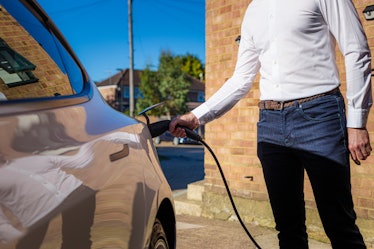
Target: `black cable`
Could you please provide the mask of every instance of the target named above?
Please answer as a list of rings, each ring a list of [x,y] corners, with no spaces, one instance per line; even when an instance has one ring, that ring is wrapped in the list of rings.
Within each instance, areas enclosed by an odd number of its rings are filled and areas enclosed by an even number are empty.
[[[251,240],[253,243],[257,248],[257,249],[261,249],[260,245],[259,245],[248,230],[241,218],[241,217],[237,209],[230,190],[227,182],[220,164],[215,154],[208,144],[201,139],[199,139],[199,142],[203,144],[209,151],[213,157],[216,163],[219,170],[226,189],[228,195],[232,206],[237,217],[241,225],[245,231],[247,235]]]
[[[215,154],[208,144],[204,141],[203,140],[201,136],[195,132],[185,127],[181,126],[178,126],[184,129],[186,133],[186,136],[204,145],[209,151],[213,157],[219,170],[226,189],[228,195],[232,206],[237,217],[242,227],[245,231],[247,235],[251,240],[256,247],[257,249],[261,249],[260,245],[259,245],[248,230],[241,218],[241,217],[237,209],[230,190],[222,169],[222,168]],[[149,130],[152,137],[156,137],[162,134],[169,129],[170,120],[163,120],[158,122],[154,123],[148,125]],[[145,113],[148,109],[144,110],[146,111],[141,112],[141,114]],[[153,108],[152,106],[151,109]]]

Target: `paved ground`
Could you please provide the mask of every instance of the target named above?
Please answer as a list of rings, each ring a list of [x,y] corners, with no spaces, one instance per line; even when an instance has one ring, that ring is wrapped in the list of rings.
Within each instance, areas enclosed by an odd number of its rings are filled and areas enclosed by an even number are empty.
[[[177,249],[248,249],[254,249],[256,248],[238,222],[234,221],[225,221],[186,215],[177,215]],[[262,249],[274,249],[278,248],[278,241],[274,230],[258,226],[247,225],[247,228],[255,239]],[[310,249],[332,249],[329,245],[312,240],[310,243]]]
[[[190,215],[177,215],[177,249],[254,249],[256,248],[248,237],[238,221],[224,221],[215,219],[211,219]],[[180,191],[187,188],[187,184],[198,181],[204,178],[204,151],[202,146],[180,145],[174,146],[169,143],[162,142],[157,148],[158,153],[164,173],[176,195],[180,195]],[[248,229],[262,249],[275,249],[279,248],[275,231],[267,228],[247,224]],[[331,246],[311,240],[310,243],[310,249],[331,249]]]
[[[172,190],[181,189],[186,189],[188,184],[194,182],[202,180],[204,177],[204,150],[202,146],[187,145],[169,146],[165,143],[162,143],[156,147],[157,151],[161,164],[162,169],[165,175]]]
[[[189,249],[193,248],[210,249],[239,249],[244,248],[249,249],[256,248],[243,230],[238,222],[230,221],[223,221],[204,218],[191,216],[179,215],[177,218],[177,249]],[[267,244],[262,246],[261,243],[268,234],[269,233],[264,233],[263,228],[255,227],[248,227],[253,237],[254,235],[257,239],[262,249],[266,248],[271,249],[276,248],[276,244],[272,245]],[[270,239],[271,241],[275,241],[276,237]],[[272,232],[269,236],[273,236]]]

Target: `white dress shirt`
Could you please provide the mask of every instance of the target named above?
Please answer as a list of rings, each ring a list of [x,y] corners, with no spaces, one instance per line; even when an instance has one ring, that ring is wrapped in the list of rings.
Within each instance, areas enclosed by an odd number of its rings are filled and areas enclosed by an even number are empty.
[[[371,88],[371,57],[365,34],[354,6],[351,0],[253,0],[248,7],[241,28],[241,36],[236,67],[232,77],[207,101],[192,111],[199,120],[200,124],[204,124],[224,114],[249,92],[257,72],[260,72],[260,100],[266,100],[287,101],[306,97],[332,90],[340,85],[339,74],[336,62],[335,49],[336,41],[345,59],[348,108],[348,127],[360,128],[366,125],[368,113],[372,103]]]

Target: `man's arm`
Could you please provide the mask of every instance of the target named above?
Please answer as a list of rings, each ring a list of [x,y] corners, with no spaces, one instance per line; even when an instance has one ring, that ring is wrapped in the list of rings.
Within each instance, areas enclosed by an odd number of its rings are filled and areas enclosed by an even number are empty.
[[[359,160],[365,160],[370,154],[372,150],[370,143],[370,138],[366,126],[369,111],[372,104],[371,81],[371,57],[365,33],[354,5],[351,0],[319,0],[322,14],[330,28],[330,31],[337,40],[340,49],[345,58],[347,93],[346,92],[348,117],[347,116],[348,138],[348,148],[355,163],[359,165]]]

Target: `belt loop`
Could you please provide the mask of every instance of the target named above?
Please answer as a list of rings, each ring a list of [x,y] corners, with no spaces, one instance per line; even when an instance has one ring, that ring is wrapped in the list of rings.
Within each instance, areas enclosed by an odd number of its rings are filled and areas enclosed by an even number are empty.
[[[284,101],[280,101],[279,104],[280,102],[280,110],[283,110],[284,108]]]

